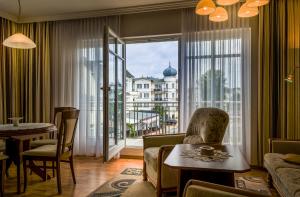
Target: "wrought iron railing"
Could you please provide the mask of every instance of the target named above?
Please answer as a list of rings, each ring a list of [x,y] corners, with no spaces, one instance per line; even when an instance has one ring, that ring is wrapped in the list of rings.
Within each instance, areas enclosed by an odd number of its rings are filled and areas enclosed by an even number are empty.
[[[145,135],[168,134],[178,133],[179,115],[179,107],[178,102],[174,102],[170,101],[167,102],[163,101],[155,101],[151,102],[126,102],[126,121],[127,129],[126,127],[127,137],[130,138],[139,137]]]

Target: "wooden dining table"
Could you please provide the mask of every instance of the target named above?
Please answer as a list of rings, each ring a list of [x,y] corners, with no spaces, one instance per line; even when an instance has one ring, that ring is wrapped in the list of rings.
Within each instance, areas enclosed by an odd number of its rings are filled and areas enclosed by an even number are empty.
[[[30,141],[34,139],[38,139],[43,137],[48,134],[54,132],[56,129],[56,125],[49,123],[21,123],[17,126],[13,126],[13,124],[0,124],[0,138],[5,139],[6,143],[6,147],[5,154],[9,157],[6,164],[7,170],[13,162],[17,168],[17,194],[21,193],[21,178],[20,174],[21,170],[20,168],[22,159],[22,152],[30,149]],[[32,164],[31,170],[36,174],[42,178],[46,177],[44,172],[40,169],[36,167]]]

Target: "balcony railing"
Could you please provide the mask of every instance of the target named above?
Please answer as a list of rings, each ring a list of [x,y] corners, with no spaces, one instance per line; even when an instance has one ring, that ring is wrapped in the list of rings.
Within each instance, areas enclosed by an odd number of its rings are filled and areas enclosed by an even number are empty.
[[[178,133],[179,109],[178,102],[153,101],[154,102],[126,102],[126,121],[127,129],[126,127],[127,137],[139,137],[145,135],[167,134],[171,134]]]

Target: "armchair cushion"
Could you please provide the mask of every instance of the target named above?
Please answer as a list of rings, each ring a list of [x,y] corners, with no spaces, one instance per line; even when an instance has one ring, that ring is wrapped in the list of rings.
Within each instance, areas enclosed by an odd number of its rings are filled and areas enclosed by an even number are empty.
[[[144,159],[147,165],[151,166],[157,173],[158,158],[159,150],[161,148],[157,147],[151,147],[144,150]]]
[[[186,138],[184,139],[184,143],[190,144],[209,143],[221,143],[223,139],[229,120],[229,115],[224,111],[220,109],[216,108],[198,108],[194,113],[189,123],[187,130]]]

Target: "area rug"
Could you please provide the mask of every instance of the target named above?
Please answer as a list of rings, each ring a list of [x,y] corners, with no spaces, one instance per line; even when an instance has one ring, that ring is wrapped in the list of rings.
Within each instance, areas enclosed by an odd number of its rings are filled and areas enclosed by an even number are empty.
[[[155,196],[155,190],[152,185],[148,182],[142,180],[142,169],[136,168],[128,168],[123,171],[117,176],[109,181],[108,181],[91,193],[88,197],[147,197],[151,197]],[[237,188],[244,190],[253,191],[266,194],[271,196],[271,193],[266,183],[262,177],[252,176],[236,176],[235,181]],[[176,196],[176,193],[165,194],[166,197],[172,197]]]
[[[133,184],[143,183],[142,178],[142,169],[136,168],[128,168],[123,171],[116,177],[107,182],[98,188],[87,197],[120,197],[128,188],[130,186],[135,185]]]
[[[236,188],[243,189],[241,190],[246,190],[261,193],[271,196],[272,195],[270,190],[269,189],[267,184],[262,177],[248,176],[241,176],[235,178],[235,184]]]

